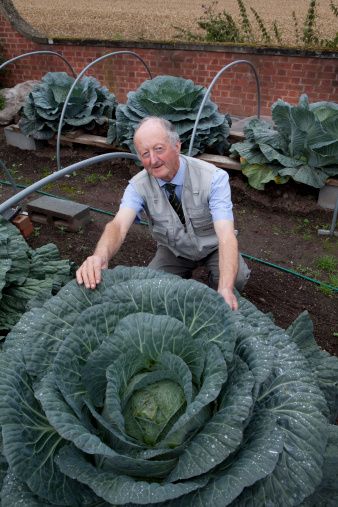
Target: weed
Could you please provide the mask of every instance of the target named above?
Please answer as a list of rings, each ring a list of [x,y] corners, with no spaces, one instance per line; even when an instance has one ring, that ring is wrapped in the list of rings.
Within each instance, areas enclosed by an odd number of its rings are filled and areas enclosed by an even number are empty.
[[[283,44],[282,39],[281,33],[277,23],[275,20],[273,23],[273,29],[277,42],[281,45]]]
[[[338,274],[333,274],[329,276],[329,281],[331,285],[338,288]]]
[[[262,19],[258,13],[254,8],[250,7],[251,10],[253,14],[260,29],[262,36],[263,41],[267,43],[271,43],[271,38]]]
[[[102,183],[106,181],[113,176],[110,170],[106,175],[102,175],[94,172],[86,176],[85,177],[84,179],[85,183],[93,184],[94,185],[100,182],[101,183]]]
[[[323,243],[323,250],[324,250],[329,253],[333,253],[337,251],[338,249],[338,241],[336,238],[332,238],[326,237]]]
[[[295,11],[292,11],[292,16],[294,24],[295,35],[295,39],[297,46],[299,43],[300,38],[299,34],[299,30],[298,19],[297,19]]]
[[[91,173],[91,174],[86,176],[84,179],[85,183],[91,184],[93,185],[97,184],[100,180],[100,178],[98,174],[96,173]]]
[[[316,267],[329,274],[333,274],[338,268],[338,259],[331,255],[326,255],[317,259],[315,263]]]
[[[319,284],[319,291],[323,294],[330,297],[333,296],[334,292],[331,288],[321,284],[320,286]]]
[[[65,226],[61,225],[57,225],[56,227],[60,232],[63,236],[66,233],[67,229]]]
[[[303,239],[307,240],[311,239],[313,226],[310,221],[310,220],[305,218],[298,221],[298,226],[294,227],[292,232],[296,235],[302,235]]]
[[[45,167],[41,169],[41,173],[42,177],[45,177],[50,175],[51,174],[51,170],[47,167]]]
[[[230,42],[241,43],[246,42],[255,43],[259,43],[260,39],[267,44],[271,44],[273,38],[278,44],[282,45],[282,37],[276,20],[273,20],[271,34],[267,29],[266,24],[263,18],[254,8],[250,7],[251,12],[258,26],[259,32],[258,36],[253,33],[252,26],[246,8],[244,0],[237,0],[241,22],[237,24],[233,17],[225,10],[220,12],[217,10],[218,4],[218,0],[213,0],[210,5],[202,5],[204,11],[203,15],[197,22],[198,27],[205,31],[205,34],[194,33],[178,27],[174,27],[179,32],[177,37],[184,35],[185,39],[193,41],[203,40],[209,42]],[[294,25],[294,38],[296,46],[334,48],[338,47],[338,33],[331,39],[320,39],[317,30],[317,21],[318,17],[317,6],[317,0],[310,0],[306,16],[300,29],[298,21],[294,10],[292,13],[292,22],[289,23]],[[338,18],[338,7],[330,0],[330,7],[334,16]]]
[[[209,6],[204,6],[204,17],[199,19],[198,23],[199,27],[206,31],[205,41],[210,41],[223,42],[221,41],[234,42],[242,42],[244,41],[239,28],[231,15],[224,10],[219,13],[215,12],[218,2],[216,0]]]
[[[317,15],[316,6],[317,0],[311,0],[309,6],[304,24],[303,31],[303,36],[302,38],[304,45],[310,45],[318,43],[318,38],[316,34],[316,21]]]
[[[49,192],[48,193],[53,191],[55,187],[54,184],[55,183],[50,183],[46,184],[46,185],[42,187],[45,192]]]
[[[248,40],[253,39],[252,29],[251,24],[248,17],[245,5],[243,0],[237,0],[237,1],[239,8],[241,19],[241,23],[243,31],[247,39]]]
[[[311,267],[308,266],[298,265],[296,269],[298,272],[306,276],[308,276],[312,278],[316,278],[320,277],[320,272]]]
[[[32,233],[33,237],[39,237],[41,232],[41,227],[37,226],[34,226],[33,231]]]
[[[77,188],[66,183],[64,183],[60,185],[60,190],[64,193],[68,195],[73,196],[77,194]]]

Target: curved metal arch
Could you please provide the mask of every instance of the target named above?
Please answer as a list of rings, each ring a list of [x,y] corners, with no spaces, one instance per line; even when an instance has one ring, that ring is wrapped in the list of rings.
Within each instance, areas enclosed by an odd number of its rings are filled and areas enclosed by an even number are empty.
[[[76,78],[68,93],[63,106],[59,123],[57,136],[56,149],[57,170],[61,170],[60,149],[60,141],[63,121],[70,97],[75,87],[78,82],[88,69],[89,69],[94,65],[105,59],[115,55],[126,54],[131,55],[139,59],[146,69],[149,75],[150,79],[152,79],[152,75],[149,68],[143,59],[139,55],[134,52],[130,51],[117,51],[102,56],[96,59],[86,66],[81,71]]]
[[[207,100],[213,87],[219,78],[225,71],[234,66],[238,64],[246,64],[250,66],[254,73],[255,78],[256,82],[257,92],[257,117],[260,118],[261,99],[260,90],[260,85],[258,75],[256,69],[253,64],[249,61],[245,60],[237,60],[230,63],[223,67],[216,75],[213,79],[209,86],[201,104],[197,115],[192,134],[189,146],[188,156],[191,156],[192,150],[197,128],[200,118],[202,111]]]
[[[76,77],[76,74],[73,68],[69,62],[60,54],[56,52],[48,50],[36,50],[38,51],[34,51],[22,54],[12,58],[12,59],[6,61],[0,65],[0,71],[6,66],[9,64],[26,57],[28,56],[46,54],[50,55],[57,56],[63,60],[69,68],[74,77]]]
[[[119,157],[137,161],[138,157],[134,154],[122,152],[116,152],[114,153],[108,153],[89,158],[66,167],[47,176],[29,186],[8,199],[0,205],[0,214],[19,203],[23,199],[40,188],[49,183],[55,181],[64,176],[85,167]]]

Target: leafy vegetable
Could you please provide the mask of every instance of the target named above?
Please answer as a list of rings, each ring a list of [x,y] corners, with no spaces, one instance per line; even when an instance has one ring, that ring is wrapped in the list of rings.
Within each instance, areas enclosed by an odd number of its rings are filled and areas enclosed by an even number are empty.
[[[247,301],[240,297],[240,312],[231,312],[220,295],[202,284],[144,268],[118,267],[103,273],[103,281],[95,291],[87,291],[72,281],[40,309],[34,308],[25,314],[6,339],[5,350],[0,357],[0,412],[5,456],[9,466],[2,492],[2,507],[62,505],[70,506],[149,505],[195,506],[258,505],[336,505],[337,499],[338,433],[333,423],[337,415],[338,360],[319,350],[312,337],[311,321],[304,313],[286,333]]]
[[[47,244],[35,250],[30,248],[16,227],[0,217],[0,330],[7,331],[13,327],[27,309],[32,305],[39,305],[54,294],[73,277],[73,264],[66,260],[60,260],[58,249],[54,244]]]
[[[118,143],[127,146],[130,151],[135,152],[133,144],[133,137],[135,129],[141,120],[148,116],[156,116],[165,118],[174,124],[182,142],[182,151],[187,152],[191,136],[200,105],[206,93],[206,89],[193,83],[193,81],[173,76],[159,76],[153,79],[145,81],[135,92],[129,92],[127,104],[119,104],[116,113],[116,123]],[[228,145],[227,139],[229,134],[231,122],[229,115],[225,115],[218,112],[217,104],[208,99],[203,109],[196,133],[192,155],[205,151],[207,146],[217,146],[222,154]]]
[[[36,139],[51,139],[58,130],[62,109],[69,91],[75,80],[64,72],[50,72],[45,75],[28,96],[21,113],[22,117],[19,123],[20,128],[25,135],[31,135]],[[78,127],[83,127],[87,130],[93,129],[95,125],[111,124],[115,122],[114,115],[117,104],[116,97],[105,88],[101,86],[95,78],[85,76],[78,82],[73,91],[68,103],[63,123],[64,130],[73,130]]]
[[[272,107],[272,118],[275,126],[258,119],[251,120],[244,131],[247,140],[233,145],[230,151],[241,156],[243,160],[242,164],[243,172],[248,177],[250,185],[260,190],[264,188],[264,184],[273,180],[277,183],[285,183],[290,177],[296,181],[317,188],[321,188],[328,177],[338,175],[338,104],[327,102],[321,102],[310,104],[306,95],[301,95],[298,106],[293,106],[281,100],[277,101]]]

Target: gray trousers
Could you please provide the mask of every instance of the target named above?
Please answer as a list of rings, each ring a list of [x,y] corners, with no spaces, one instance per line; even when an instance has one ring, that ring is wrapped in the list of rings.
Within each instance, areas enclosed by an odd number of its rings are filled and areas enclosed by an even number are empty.
[[[209,286],[216,290],[218,289],[219,275],[219,259],[218,250],[214,251],[206,257],[198,261],[195,261],[181,257],[176,257],[166,246],[158,246],[155,256],[149,264],[150,268],[171,273],[186,279],[191,278],[193,270],[200,266],[205,266],[209,273]],[[240,291],[243,289],[249,278],[251,272],[241,255],[239,253],[239,266],[235,284],[236,289]]]

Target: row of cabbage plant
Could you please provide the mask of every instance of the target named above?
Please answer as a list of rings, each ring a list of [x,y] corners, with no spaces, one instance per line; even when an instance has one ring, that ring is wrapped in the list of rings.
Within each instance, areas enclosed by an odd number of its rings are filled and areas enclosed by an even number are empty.
[[[104,87],[93,77],[83,77],[76,85],[69,101],[63,123],[64,131],[80,128],[91,130],[98,126],[105,126],[108,142],[127,148],[133,152],[133,136],[136,125],[146,116],[160,116],[168,119],[174,124],[181,138],[183,152],[187,151],[198,111],[206,92],[205,88],[195,84],[190,80],[172,76],[159,76],[153,79],[145,81],[136,91],[128,93],[127,104],[118,104],[115,96]],[[43,140],[52,138],[58,129],[62,109],[74,79],[63,72],[47,73],[29,94],[21,113],[20,128],[24,134]],[[193,155],[204,152],[206,148],[211,146],[222,154],[228,146],[228,139],[231,122],[229,115],[220,113],[216,104],[208,98],[203,111],[196,134],[193,150]]]
[[[192,156],[211,149],[220,154],[230,153],[241,159],[243,173],[247,176],[250,185],[260,190],[270,181],[280,184],[290,179],[320,189],[327,179],[338,174],[338,104],[331,102],[318,102],[310,104],[306,95],[301,95],[298,105],[292,105],[280,100],[272,105],[272,123],[257,119],[251,120],[244,130],[245,140],[230,147],[229,138],[231,119],[229,115],[220,113],[216,104],[209,97],[206,102],[197,127]],[[126,104],[118,104],[116,98],[93,77],[83,77],[74,90],[67,108],[63,124],[63,130],[78,128],[93,129],[98,125],[105,125],[107,141],[134,152],[133,137],[136,126],[145,116],[161,116],[171,121],[175,126],[182,141],[182,151],[187,152],[198,111],[206,92],[205,88],[185,79],[172,76],[159,76],[141,84],[137,90],[129,92]],[[50,139],[57,132],[61,113],[66,97],[74,79],[64,72],[47,74],[29,95],[21,113],[20,127],[24,133],[38,139]]]

